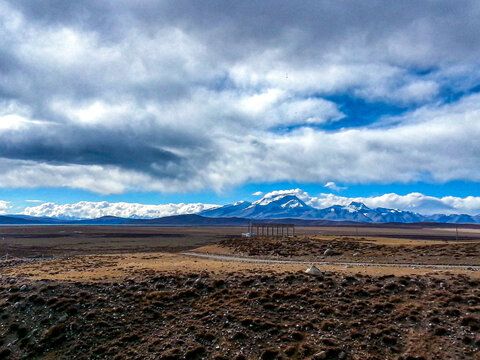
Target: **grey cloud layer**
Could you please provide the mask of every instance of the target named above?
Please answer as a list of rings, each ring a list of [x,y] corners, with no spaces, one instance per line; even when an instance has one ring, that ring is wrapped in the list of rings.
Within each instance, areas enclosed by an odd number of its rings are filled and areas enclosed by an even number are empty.
[[[178,191],[209,188],[217,190],[251,181],[374,182],[444,181],[458,179],[480,181],[478,139],[480,103],[478,96],[467,91],[480,82],[479,4],[474,1],[390,1],[311,1],[298,2],[266,1],[259,2],[191,1],[19,1],[0,1],[0,167],[3,171],[0,186],[68,186],[106,193],[134,190]],[[325,97],[346,94],[360,99],[420,107],[400,117],[384,119],[378,127],[324,132],[320,127],[346,118],[342,107]],[[443,105],[438,97],[443,91],[468,92],[455,103]]]
[[[368,45],[363,52],[380,54],[398,59],[397,51],[404,50],[402,60],[411,58],[412,62],[433,61],[437,64],[441,56],[444,60],[475,59],[471,49],[479,42],[477,34],[480,26],[476,20],[480,12],[480,7],[476,1],[368,1],[305,1],[301,2],[263,1],[206,1],[202,2],[188,1],[146,1],[139,3],[128,1],[88,1],[76,2],[55,0],[38,2],[34,0],[26,1],[21,0],[8,2],[21,11],[29,21],[37,23],[41,26],[65,26],[100,33],[104,42],[118,42],[130,35],[132,28],[148,36],[165,27],[180,28],[203,39],[207,38],[213,46],[223,45],[215,51],[232,58],[274,48],[287,53],[296,54],[300,62],[318,60],[303,56],[344,52],[350,49],[338,49],[343,46],[349,45],[360,48]],[[426,59],[420,60],[420,53],[428,55]]]

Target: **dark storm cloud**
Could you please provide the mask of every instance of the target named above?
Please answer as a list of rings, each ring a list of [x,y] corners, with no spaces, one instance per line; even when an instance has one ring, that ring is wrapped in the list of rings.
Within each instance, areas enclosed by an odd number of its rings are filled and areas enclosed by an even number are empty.
[[[350,45],[368,45],[368,51],[374,51],[380,56],[400,56],[391,47],[406,45],[410,47],[409,51],[428,51],[435,59],[420,59],[404,54],[412,62],[430,62],[435,65],[441,55],[446,60],[459,59],[472,60],[478,53],[480,23],[476,20],[480,15],[480,4],[475,1],[354,1],[304,1],[300,2],[280,1],[182,1],[144,1],[140,2],[122,1],[109,2],[95,1],[63,1],[59,0],[35,1],[13,1],[9,3],[20,10],[33,22],[37,22],[43,26],[71,26],[100,33],[100,40],[119,41],[134,29],[142,31],[149,35],[161,28],[176,27],[200,37],[217,47],[213,49],[226,57],[248,56],[249,52],[272,48],[279,49],[302,61],[319,60],[307,58],[307,55],[321,56],[346,45],[345,40],[353,40],[359,43]]]
[[[128,14],[128,7],[125,1],[108,2],[104,1],[75,1],[53,0],[45,1],[8,1],[12,7],[16,8],[31,22],[37,23],[41,26],[46,27],[56,26],[77,27],[89,31],[97,31],[102,32],[106,37],[110,33],[115,33],[123,28],[119,26]],[[123,30],[128,32],[128,29]]]
[[[12,133],[6,133],[0,146],[0,156],[9,159],[30,160],[53,164],[106,165],[111,165],[144,172],[150,172],[157,176],[167,177],[180,176],[179,172],[189,171],[183,159],[169,151],[147,144],[142,143],[139,139],[125,134],[116,134],[112,131],[95,131],[95,137],[92,137],[92,132],[78,129],[71,129],[66,133],[58,132],[54,134],[32,134],[28,139],[18,138]],[[169,165],[174,165],[176,172],[168,171]]]
[[[210,140],[200,134],[194,136],[186,131],[156,125],[155,120],[147,119],[132,121],[133,127],[126,126],[130,121],[120,118],[113,122],[119,122],[118,128],[100,125],[93,126],[64,123],[37,123],[23,130],[11,130],[0,134],[0,158],[34,161],[56,165],[74,164],[79,165],[109,165],[150,174],[155,177],[183,179],[188,176],[195,175],[192,160],[197,167],[215,156],[209,151],[215,144],[210,144]],[[175,154],[175,149],[188,149],[194,152],[181,155]],[[166,150],[165,147],[174,150]]]
[[[457,169],[449,153],[444,153],[440,142],[432,142],[428,150],[412,134],[433,128],[443,139],[449,120],[456,129],[454,142],[479,133],[473,115],[478,111],[476,97],[468,92],[479,84],[480,74],[479,2],[473,1],[179,1],[13,1],[0,1],[0,154],[7,179],[40,172],[43,185],[59,186],[51,175],[57,168],[68,187],[68,180],[83,175],[88,179],[75,186],[105,192],[110,183],[95,188],[96,167],[118,170],[118,190],[135,189],[187,190],[205,188],[221,189],[225,186],[251,181],[277,180],[316,181],[411,181],[426,173],[437,179],[464,178],[476,180],[480,175],[467,161],[462,169]],[[327,100],[330,95],[346,95],[368,101],[400,105],[407,110],[404,116],[381,122],[377,129],[357,129],[353,131],[324,132],[320,126],[343,119],[342,124],[349,122],[337,103]],[[462,93],[457,98],[458,106],[443,104],[442,93]],[[475,148],[457,152],[469,160],[477,155]],[[421,155],[425,152],[438,154],[438,161],[430,161]],[[425,109],[420,121],[413,108]],[[382,164],[371,174],[372,164]],[[408,141],[399,140],[406,132]]]

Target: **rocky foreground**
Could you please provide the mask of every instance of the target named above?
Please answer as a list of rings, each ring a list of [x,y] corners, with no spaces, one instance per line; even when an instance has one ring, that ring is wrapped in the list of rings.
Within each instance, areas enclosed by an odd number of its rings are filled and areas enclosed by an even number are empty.
[[[227,275],[204,272],[182,274],[178,272],[146,272],[121,280],[98,282],[65,282],[53,280],[29,280],[3,277],[0,281],[0,359],[238,359],[479,359],[480,339],[480,281],[464,275],[445,274],[428,276],[375,277],[324,272],[319,277],[301,273],[256,273],[245,271]]]

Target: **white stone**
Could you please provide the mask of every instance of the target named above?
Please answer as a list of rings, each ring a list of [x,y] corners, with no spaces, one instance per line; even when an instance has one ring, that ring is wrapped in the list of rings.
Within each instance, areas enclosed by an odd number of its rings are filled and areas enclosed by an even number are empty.
[[[323,275],[323,274],[316,266],[312,265],[307,269],[305,271],[307,274],[316,276]]]

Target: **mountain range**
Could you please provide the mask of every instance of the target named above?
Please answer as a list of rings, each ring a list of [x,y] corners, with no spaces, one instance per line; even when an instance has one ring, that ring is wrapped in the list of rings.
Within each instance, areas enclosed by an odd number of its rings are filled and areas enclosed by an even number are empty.
[[[286,221],[300,225],[315,225],[365,223],[375,224],[388,223],[417,223],[422,222],[456,224],[456,223],[473,224],[480,224],[480,215],[454,214],[444,214],[424,215],[414,212],[384,208],[370,208],[359,202],[352,202],[347,205],[335,205],[321,209],[312,207],[293,194],[284,194],[280,195],[264,197],[254,202],[242,201],[202,211],[195,214],[176,215],[159,218],[126,218],[111,216],[106,216],[94,219],[62,219],[46,217],[38,217],[23,215],[6,215],[0,216],[0,224],[7,225],[68,225],[72,224],[85,225],[244,225],[251,221],[264,222]]]
[[[254,202],[243,201],[228,205],[200,212],[199,215],[212,218],[232,217],[254,219],[276,219],[285,218],[326,220],[339,221],[346,221],[370,223],[406,223],[427,222],[450,223],[480,223],[480,215],[455,214],[445,215],[447,214],[424,215],[413,212],[395,209],[381,208],[369,208],[365,204],[357,202],[352,202],[347,205],[336,205],[321,209],[310,206],[294,195],[279,195],[273,197],[263,198]]]

